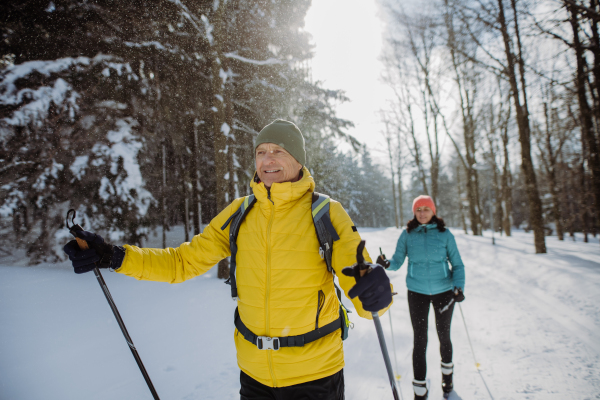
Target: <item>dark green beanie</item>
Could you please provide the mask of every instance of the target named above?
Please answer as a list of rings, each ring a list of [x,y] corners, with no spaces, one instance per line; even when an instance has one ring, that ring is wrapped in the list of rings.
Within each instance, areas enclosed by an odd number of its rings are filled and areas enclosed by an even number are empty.
[[[258,146],[263,143],[273,143],[279,145],[287,151],[303,166],[306,164],[306,155],[304,138],[298,127],[293,123],[285,120],[277,119],[266,126],[261,130],[256,139],[254,147],[255,151]]]

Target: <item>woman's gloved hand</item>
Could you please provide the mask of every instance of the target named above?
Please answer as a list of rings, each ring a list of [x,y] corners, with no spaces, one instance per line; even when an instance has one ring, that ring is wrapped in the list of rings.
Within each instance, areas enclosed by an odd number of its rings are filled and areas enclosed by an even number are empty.
[[[116,249],[123,254],[119,257],[117,269],[120,266],[124,257],[124,249],[105,243],[104,239],[100,236],[91,232],[81,230],[79,231],[74,231],[78,238],[84,240],[88,243],[89,248],[84,250],[80,248],[76,240],[72,240],[65,245],[63,249],[71,261],[74,268],[74,272],[79,274],[91,271],[96,267],[101,268],[107,268],[111,267],[116,270],[114,262],[113,264],[113,257]]]
[[[377,312],[385,308],[391,304],[392,300],[392,293],[389,279],[383,267],[379,265],[375,265],[371,264],[371,271],[362,276],[355,285],[347,294],[352,298],[358,297],[363,306],[364,310],[371,312]],[[352,266],[341,270],[345,275],[354,277],[355,275]]]
[[[465,296],[463,293],[463,289],[459,287],[455,287],[454,290],[454,296],[455,302],[461,302],[465,300]]]
[[[376,260],[376,264],[380,265],[386,269],[390,267],[390,261],[386,259],[385,255],[383,254],[382,254],[378,256]]]

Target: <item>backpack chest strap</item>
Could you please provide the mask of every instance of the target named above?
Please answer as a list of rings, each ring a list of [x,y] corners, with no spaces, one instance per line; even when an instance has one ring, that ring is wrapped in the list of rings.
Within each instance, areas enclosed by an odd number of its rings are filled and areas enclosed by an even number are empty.
[[[332,262],[333,242],[339,240],[339,236],[332,224],[329,216],[330,204],[330,198],[327,196],[313,191],[312,196],[312,215],[316,233],[319,244],[319,253],[326,263],[328,271],[333,272]]]
[[[237,307],[235,311],[234,322],[236,327],[246,340],[257,346],[258,350],[278,350],[283,347],[302,347],[307,344],[319,339],[332,333],[341,328],[343,322],[339,316],[337,319],[317,329],[301,335],[282,337],[269,337],[256,335],[242,323]]]
[[[224,282],[231,285],[231,291],[232,297],[235,301],[238,296],[237,292],[236,275],[236,270],[237,238],[241,224],[248,213],[252,208],[256,202],[254,194],[246,197],[239,208],[230,217],[221,228],[224,231],[231,222],[229,237],[230,250],[231,254],[230,261],[230,277]]]

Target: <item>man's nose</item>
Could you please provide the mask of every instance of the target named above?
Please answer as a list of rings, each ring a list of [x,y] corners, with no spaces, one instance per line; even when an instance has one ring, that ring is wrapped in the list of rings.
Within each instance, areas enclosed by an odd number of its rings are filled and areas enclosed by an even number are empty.
[[[265,154],[264,161],[266,163],[272,163],[275,159],[275,158],[273,154],[274,153],[268,152]]]

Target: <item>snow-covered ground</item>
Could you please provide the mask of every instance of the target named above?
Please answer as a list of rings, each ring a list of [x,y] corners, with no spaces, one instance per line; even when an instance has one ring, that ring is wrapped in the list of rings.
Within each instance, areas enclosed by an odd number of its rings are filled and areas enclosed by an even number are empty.
[[[461,305],[480,370],[476,368],[459,308],[455,309],[452,331],[454,350],[456,399],[474,400],[491,398],[485,383],[494,399],[600,399],[600,246],[595,238],[585,243],[547,237],[548,255],[534,255],[532,234],[517,232],[510,238],[497,238],[493,247],[489,237],[468,236],[453,229],[467,270],[466,301]],[[68,263],[24,267],[17,256],[0,259],[0,400],[81,400],[150,399],[150,394],[93,274],[75,275]],[[137,281],[114,273],[104,272],[106,282],[161,399],[239,399],[239,376],[233,342],[233,303],[228,289],[213,271],[179,285]],[[353,400],[392,398],[373,323],[351,314],[355,326],[345,344],[346,399]],[[398,293],[391,311],[393,342],[388,314],[381,318],[394,365],[396,357],[403,399],[412,399],[411,378],[412,333],[406,300],[405,273],[403,269],[389,274]],[[400,230],[388,229],[360,229],[371,254],[377,254],[380,246],[389,257],[393,253]],[[428,358],[431,399],[441,399],[438,343],[431,312]],[[169,245],[177,245],[183,236],[181,229],[169,232]],[[150,245],[157,245],[159,238],[152,238]]]

